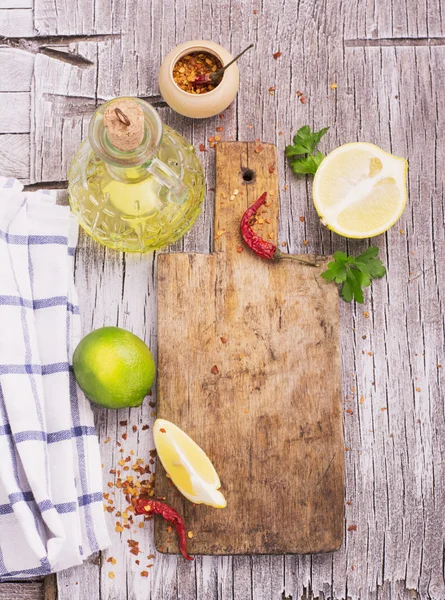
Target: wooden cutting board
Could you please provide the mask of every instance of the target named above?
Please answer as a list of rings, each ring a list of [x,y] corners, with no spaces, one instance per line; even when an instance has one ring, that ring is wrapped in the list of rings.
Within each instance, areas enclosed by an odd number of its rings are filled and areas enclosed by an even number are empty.
[[[272,145],[247,143],[220,143],[216,149],[215,246],[213,254],[161,254],[158,260],[158,385],[157,416],[173,421],[192,437],[209,455],[221,479],[228,506],[222,510],[193,504],[183,498],[170,483],[158,460],[155,494],[165,497],[184,517],[187,529],[194,533],[188,548],[192,554],[258,554],[328,552],[341,546],[344,525],[344,446],[342,429],[338,289],[319,277],[329,257],[322,259],[319,269],[288,260],[274,262],[260,259],[243,245],[238,227],[244,211],[266,190],[271,203],[263,217],[271,221],[263,224],[262,237],[277,240],[279,198],[277,168],[276,147]],[[155,542],[159,552],[178,553],[175,533],[168,533],[164,522],[155,518]]]

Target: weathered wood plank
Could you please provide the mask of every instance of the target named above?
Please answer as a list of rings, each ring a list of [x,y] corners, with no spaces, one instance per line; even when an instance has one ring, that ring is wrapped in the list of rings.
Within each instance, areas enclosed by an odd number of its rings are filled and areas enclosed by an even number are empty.
[[[0,92],[29,92],[31,89],[31,80],[33,72],[34,60],[33,55],[17,50],[4,48],[0,48]]]
[[[29,133],[30,129],[30,121],[31,99],[30,94],[25,92],[4,92],[0,94],[0,115],[8,115],[8,117],[0,119],[0,134],[5,133]]]
[[[32,9],[25,8],[9,9],[0,9],[0,35],[12,37],[25,36],[30,36],[34,34],[33,12]]]
[[[44,585],[43,581],[35,581],[37,582],[21,583],[0,583],[0,600],[46,600],[44,596]]]
[[[31,9],[33,5],[31,0],[0,0],[0,10],[3,9]]]
[[[10,177],[14,177],[20,180],[24,183],[28,183],[29,179],[30,138],[30,134],[6,134],[0,136],[0,172],[3,176]]]

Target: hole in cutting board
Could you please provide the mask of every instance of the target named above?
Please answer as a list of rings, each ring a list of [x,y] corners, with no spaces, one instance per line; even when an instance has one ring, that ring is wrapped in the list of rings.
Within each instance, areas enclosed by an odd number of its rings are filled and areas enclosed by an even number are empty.
[[[247,168],[242,168],[242,177],[244,181],[244,182],[249,183],[253,182],[255,179],[256,174],[254,173],[256,172],[251,169]]]

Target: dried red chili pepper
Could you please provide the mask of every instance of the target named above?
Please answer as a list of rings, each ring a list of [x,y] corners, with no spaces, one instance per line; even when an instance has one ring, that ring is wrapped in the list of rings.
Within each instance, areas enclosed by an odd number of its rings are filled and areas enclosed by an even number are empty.
[[[251,222],[257,211],[264,204],[268,192],[264,192],[253,205],[246,210],[241,220],[240,228],[242,236],[246,245],[260,257],[271,260],[290,259],[312,266],[320,266],[316,263],[301,259],[297,256],[281,252],[276,245],[271,242],[267,241],[262,238],[252,229]]]
[[[138,498],[134,504],[135,510],[135,514],[138,515],[157,514],[161,516],[175,527],[178,535],[180,552],[186,560],[193,560],[193,558],[187,554],[187,537],[184,523],[180,515],[170,506],[162,502],[149,499]]]

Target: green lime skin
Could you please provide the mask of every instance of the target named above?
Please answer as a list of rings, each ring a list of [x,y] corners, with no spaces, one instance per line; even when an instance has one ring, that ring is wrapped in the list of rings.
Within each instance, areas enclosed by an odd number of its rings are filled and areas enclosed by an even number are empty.
[[[140,338],[128,331],[117,327],[103,327],[88,334],[80,341],[73,355],[73,368],[76,379],[81,389],[92,402],[110,409],[116,409],[140,406],[153,384],[156,372],[156,366],[152,355],[148,347]]]

